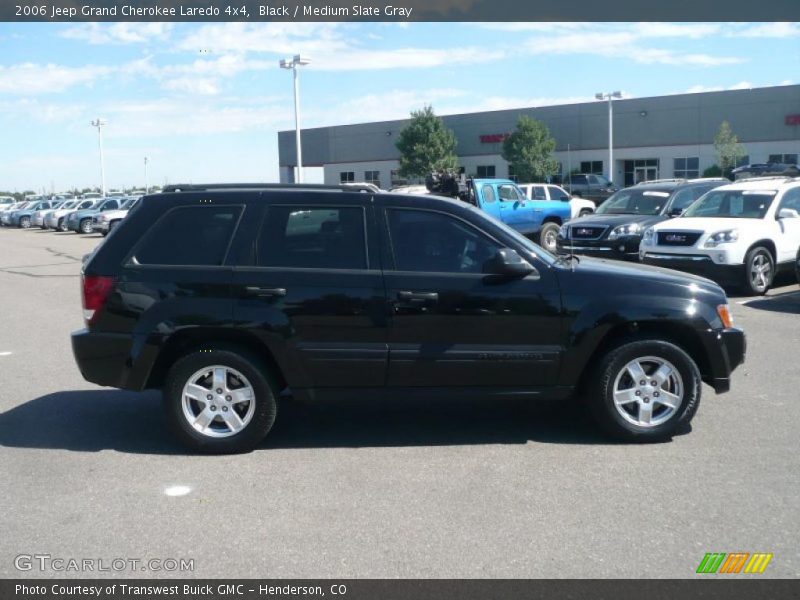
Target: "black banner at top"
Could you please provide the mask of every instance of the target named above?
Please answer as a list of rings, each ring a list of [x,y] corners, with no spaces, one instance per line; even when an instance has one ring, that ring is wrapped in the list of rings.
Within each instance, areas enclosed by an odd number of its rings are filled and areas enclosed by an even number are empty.
[[[0,5],[0,21],[78,22],[83,21],[202,21],[278,22],[329,21],[378,22],[428,21],[477,22],[566,21],[624,22],[643,21],[792,21],[797,19],[798,0],[772,0],[762,3],[745,0],[670,0],[666,2],[644,2],[640,0],[1,0]]]

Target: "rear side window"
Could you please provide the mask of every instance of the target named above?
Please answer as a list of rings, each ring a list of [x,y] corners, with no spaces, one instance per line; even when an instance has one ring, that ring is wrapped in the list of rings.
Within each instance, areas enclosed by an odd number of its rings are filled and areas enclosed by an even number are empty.
[[[242,206],[192,206],[174,209],[162,217],[139,244],[134,255],[136,262],[145,265],[219,266],[223,264],[235,228],[242,210]]]
[[[331,269],[367,269],[364,209],[360,207],[270,206],[259,236],[257,248],[257,262],[258,266],[275,267]]]

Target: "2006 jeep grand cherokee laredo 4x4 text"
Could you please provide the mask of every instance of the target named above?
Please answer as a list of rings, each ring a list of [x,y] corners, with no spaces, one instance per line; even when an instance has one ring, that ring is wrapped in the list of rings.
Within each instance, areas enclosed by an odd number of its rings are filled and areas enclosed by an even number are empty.
[[[745,336],[732,326],[724,291],[709,280],[662,269],[594,259],[552,256],[514,230],[464,202],[431,196],[420,197],[343,187],[231,184],[212,186],[171,186],[163,194],[145,197],[85,261],[82,276],[85,328],[72,334],[73,351],[84,378],[97,384],[135,390],[162,388],[168,417],[181,440],[193,449],[211,453],[252,450],[269,431],[276,416],[276,400],[283,391],[301,399],[368,395],[379,397],[419,395],[566,399],[576,394],[585,399],[602,428],[622,439],[647,441],[667,438],[692,419],[699,405],[702,380],[721,392],[728,390],[731,371],[744,360]]]

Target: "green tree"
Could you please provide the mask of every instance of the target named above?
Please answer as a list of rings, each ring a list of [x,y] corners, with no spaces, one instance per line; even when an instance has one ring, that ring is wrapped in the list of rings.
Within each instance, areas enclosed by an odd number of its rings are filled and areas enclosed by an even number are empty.
[[[542,122],[524,115],[519,117],[515,131],[503,141],[502,157],[509,163],[518,179],[522,182],[530,182],[543,180],[557,172],[558,165],[553,156],[556,144],[549,131]]]
[[[723,121],[714,139],[714,147],[717,154],[718,164],[725,176],[730,177],[730,171],[737,166],[739,159],[746,155],[746,151],[743,145],[739,143],[738,138],[732,130],[730,125],[727,121]]]
[[[456,141],[454,133],[445,127],[443,121],[435,115],[431,106],[426,106],[421,110],[411,112],[411,122],[400,131],[396,145],[401,154],[399,174],[403,177],[409,178],[426,177],[431,171],[450,170],[457,169],[458,161],[455,153]]]
[[[703,177],[709,178],[710,177],[722,177],[722,171],[718,165],[714,164],[703,171]]]

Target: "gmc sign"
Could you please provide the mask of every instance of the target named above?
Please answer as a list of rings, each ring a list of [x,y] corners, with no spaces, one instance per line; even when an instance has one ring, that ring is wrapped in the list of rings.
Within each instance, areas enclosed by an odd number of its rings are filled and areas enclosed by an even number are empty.
[[[511,134],[505,133],[499,134],[485,134],[479,136],[480,142],[485,144],[494,143],[501,143]]]
[[[800,114],[792,114],[790,115],[786,115],[785,120],[785,124],[791,126],[800,126]]]

